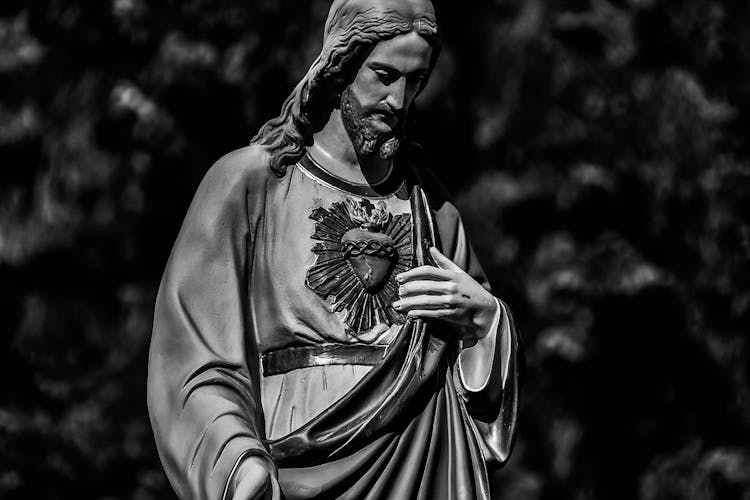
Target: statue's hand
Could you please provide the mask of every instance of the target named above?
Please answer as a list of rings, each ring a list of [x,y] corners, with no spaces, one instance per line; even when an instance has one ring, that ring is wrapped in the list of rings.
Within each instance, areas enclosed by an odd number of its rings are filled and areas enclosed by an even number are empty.
[[[268,469],[268,465],[261,459],[257,457],[252,456],[244,459],[236,472],[232,500],[259,500],[272,499],[274,490],[278,489],[276,480],[274,476]]]
[[[399,274],[396,278],[400,285],[399,292],[400,299],[393,304],[394,308],[410,317],[421,318],[438,318],[465,329],[467,336],[479,339],[488,334],[498,305],[493,296],[475,280],[449,259],[433,247],[429,251],[439,267],[429,266],[421,266]]]

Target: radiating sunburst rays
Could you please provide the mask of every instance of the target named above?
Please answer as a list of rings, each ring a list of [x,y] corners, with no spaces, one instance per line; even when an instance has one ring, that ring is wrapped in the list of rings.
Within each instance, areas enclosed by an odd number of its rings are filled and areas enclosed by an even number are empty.
[[[330,301],[335,312],[344,314],[344,320],[350,331],[355,334],[367,331],[379,323],[390,325],[403,322],[405,317],[392,308],[392,302],[397,298],[398,286],[395,281],[396,275],[409,269],[412,259],[410,214],[390,215],[379,232],[389,236],[394,243],[398,256],[385,284],[378,291],[367,291],[349,260],[345,257],[342,237],[348,231],[362,226],[360,221],[352,221],[351,210],[352,202],[334,202],[329,209],[317,208],[312,211],[310,218],[316,221],[315,231],[311,238],[317,241],[311,250],[316,254],[315,264],[308,269],[306,284],[320,296]],[[369,201],[363,200],[357,204],[372,214],[376,209]]]

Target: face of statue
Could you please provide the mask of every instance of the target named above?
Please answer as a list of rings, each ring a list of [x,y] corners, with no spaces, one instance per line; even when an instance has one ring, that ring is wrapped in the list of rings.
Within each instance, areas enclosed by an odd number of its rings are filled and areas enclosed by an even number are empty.
[[[366,156],[378,155],[382,159],[390,159],[395,155],[398,149],[408,110],[419,91],[428,72],[432,49],[428,42],[416,33],[412,32],[380,42],[375,47],[359,69],[354,81],[342,92],[341,110],[344,126],[358,154]]]

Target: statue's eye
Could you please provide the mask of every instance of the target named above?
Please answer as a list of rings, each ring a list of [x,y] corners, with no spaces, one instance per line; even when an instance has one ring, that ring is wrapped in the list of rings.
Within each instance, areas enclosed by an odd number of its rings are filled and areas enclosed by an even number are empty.
[[[423,73],[418,73],[410,75],[408,79],[410,84],[414,84],[417,85],[421,84],[424,80],[425,78],[425,74]]]
[[[399,76],[396,72],[390,71],[386,69],[375,69],[375,73],[379,80],[385,85],[389,85],[396,81]]]

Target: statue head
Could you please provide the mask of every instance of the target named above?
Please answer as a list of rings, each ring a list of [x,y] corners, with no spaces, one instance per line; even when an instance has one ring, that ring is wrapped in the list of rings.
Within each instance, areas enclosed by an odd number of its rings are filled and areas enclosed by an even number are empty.
[[[304,155],[306,146],[311,143],[313,133],[321,128],[330,117],[331,110],[340,106],[344,126],[357,151],[364,155],[376,154],[387,159],[395,154],[406,128],[406,117],[413,104],[412,98],[423,88],[438,56],[439,46],[434,10],[429,0],[334,0],[326,22],[323,47],[321,53],[284,103],[280,116],[267,122],[253,139],[251,143],[264,145],[271,156],[271,169],[278,175],[283,175],[286,168]],[[397,102],[386,105],[366,102],[354,83],[365,60],[383,50],[398,50],[403,43],[417,48],[429,44],[430,61],[427,70],[413,76],[410,98],[404,100],[402,110]],[[389,78],[386,70],[378,77]],[[381,44],[379,51],[374,50]]]

